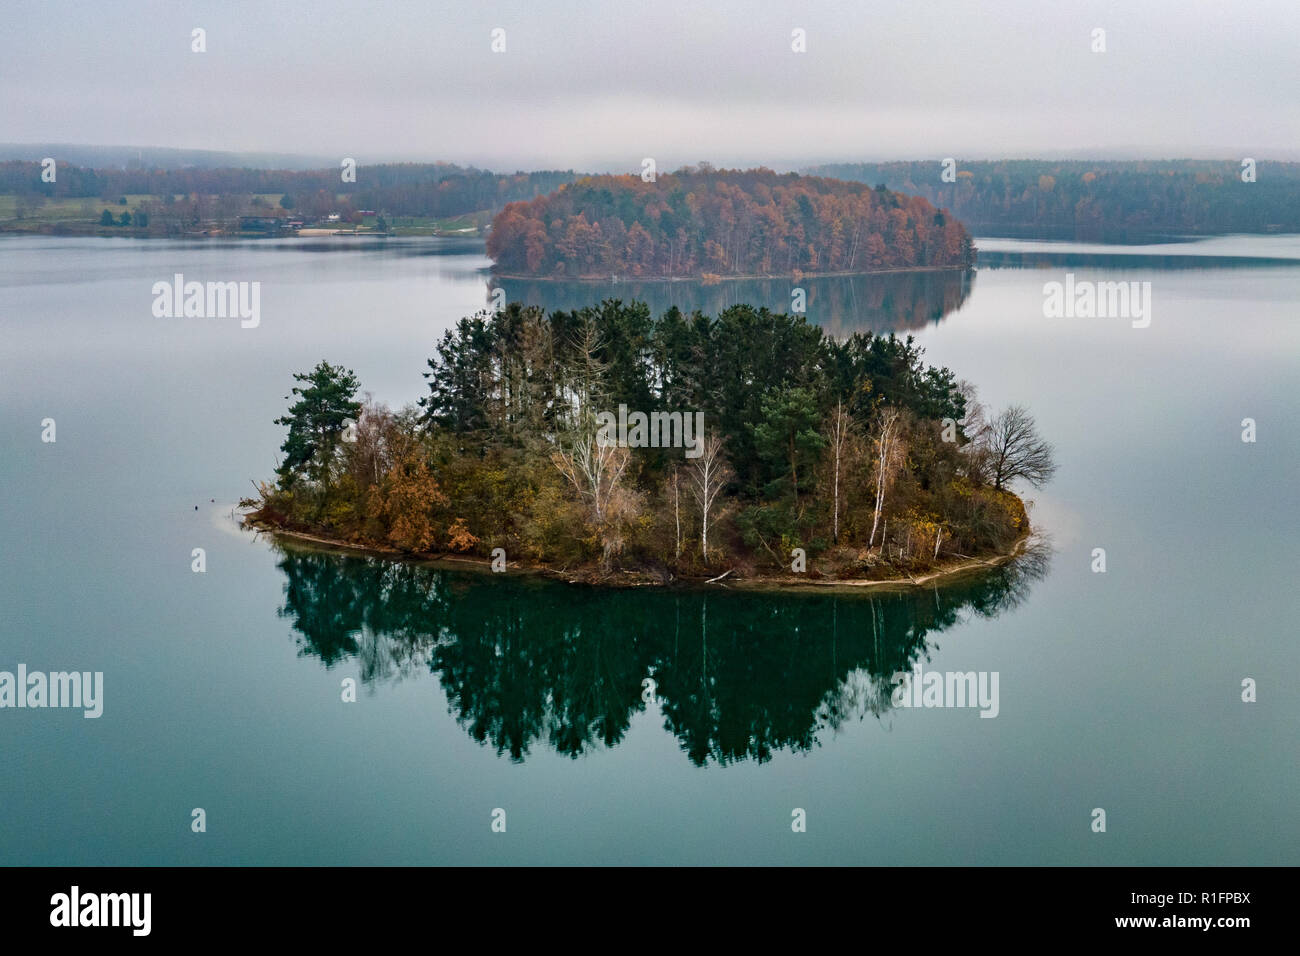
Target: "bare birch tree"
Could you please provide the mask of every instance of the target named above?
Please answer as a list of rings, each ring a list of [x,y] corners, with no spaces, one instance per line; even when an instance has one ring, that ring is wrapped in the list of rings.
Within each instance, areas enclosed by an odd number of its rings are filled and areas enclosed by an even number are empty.
[[[605,399],[605,377],[607,366],[596,357],[602,343],[594,325],[588,319],[574,341],[575,363],[568,371],[570,381],[568,402],[573,422],[573,426],[557,435],[558,449],[551,453],[551,461],[587,506],[590,518],[602,538],[605,564],[621,546],[621,532],[617,526],[634,517],[639,505],[635,495],[626,494],[621,486],[632,460],[629,447],[600,440],[597,424],[597,403]]]
[[[569,449],[552,453],[552,461],[561,474],[572,484],[579,497],[587,503],[597,524],[604,522],[609,512],[609,504],[614,497],[631,460],[631,454],[628,448],[612,444],[601,444],[594,431],[575,434]]]
[[[874,442],[874,465],[876,473],[876,497],[871,534],[868,547],[873,546],[884,508],[886,492],[902,460],[901,426],[899,412],[893,406],[883,406],[876,414],[877,433]]]
[[[680,501],[680,466],[674,465],[671,470],[668,482],[672,489],[675,527],[675,547],[674,558],[680,558],[682,549]]]
[[[842,480],[849,462],[851,448],[855,427],[852,417],[844,410],[842,401],[838,401],[827,425],[827,439],[831,454],[833,513],[833,541],[839,543],[839,526],[841,491]]]
[[[718,496],[732,477],[732,473],[723,456],[723,444],[721,439],[715,435],[706,440],[701,456],[692,461],[688,478],[689,486],[701,514],[701,550],[704,561],[708,563],[708,539],[710,514]]]

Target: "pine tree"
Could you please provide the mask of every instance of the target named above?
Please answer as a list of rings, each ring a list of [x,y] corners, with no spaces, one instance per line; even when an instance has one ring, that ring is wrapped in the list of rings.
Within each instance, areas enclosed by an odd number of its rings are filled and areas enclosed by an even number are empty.
[[[289,434],[281,448],[286,456],[277,470],[282,486],[289,487],[304,478],[329,485],[335,458],[349,422],[357,422],[362,405],[354,398],[361,384],[352,371],[321,361],[310,373],[295,373],[294,379],[306,385],[292,388],[292,394],[299,396],[286,416],[276,419],[276,423],[289,426]]]

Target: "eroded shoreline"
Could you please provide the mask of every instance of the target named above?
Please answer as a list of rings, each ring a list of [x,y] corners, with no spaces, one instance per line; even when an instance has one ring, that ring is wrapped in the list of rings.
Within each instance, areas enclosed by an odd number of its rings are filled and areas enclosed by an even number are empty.
[[[775,592],[795,592],[813,589],[880,590],[908,590],[929,585],[946,584],[1006,564],[1024,551],[1033,535],[1026,531],[1007,552],[982,558],[966,557],[918,576],[883,579],[866,578],[852,579],[763,575],[733,576],[735,569],[719,569],[719,574],[711,578],[685,578],[646,571],[599,572],[590,568],[570,569],[535,563],[509,562],[507,573],[532,575],[570,583],[604,588],[623,589],[637,587],[718,587]],[[237,519],[240,527],[269,535],[278,541],[285,539],[298,545],[375,557],[390,561],[435,566],[452,566],[459,570],[493,574],[489,559],[446,553],[413,553],[372,544],[360,544],[311,533],[282,528],[245,514]]]

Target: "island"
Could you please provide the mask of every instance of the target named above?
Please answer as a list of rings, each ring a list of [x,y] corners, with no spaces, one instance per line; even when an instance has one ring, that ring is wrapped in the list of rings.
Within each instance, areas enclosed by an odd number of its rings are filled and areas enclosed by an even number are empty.
[[[712,317],[670,308],[656,318],[643,303],[608,299],[592,307],[550,312],[517,303],[464,318],[444,334],[427,364],[425,396],[396,411],[364,393],[353,371],[325,362],[294,376],[293,403],[277,422],[288,428],[276,477],[242,502],[248,525],[281,534],[408,559],[458,561],[497,571],[528,569],[594,584],[627,585],[722,581],[762,586],[913,584],[1007,559],[1022,546],[1030,530],[1027,508],[1010,486],[1045,483],[1056,470],[1052,450],[1023,406],[990,414],[951,370],[928,365],[914,339],[861,333],[835,339],[801,317],[737,304]]]
[[[784,276],[794,277],[928,269],[965,269],[974,266],[974,246],[963,224],[923,198],[839,180],[775,172],[769,169],[717,170],[706,164],[663,175],[605,175],[584,177],[532,200],[509,203],[493,220],[486,248],[499,276],[608,279],[612,277],[721,279]]]

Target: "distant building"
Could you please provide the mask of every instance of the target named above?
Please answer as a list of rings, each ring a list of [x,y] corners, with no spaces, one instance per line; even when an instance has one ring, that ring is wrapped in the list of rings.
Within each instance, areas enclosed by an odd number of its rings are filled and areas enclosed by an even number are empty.
[[[269,234],[275,234],[286,228],[286,220],[278,217],[246,216],[241,216],[239,220],[239,231]]]

